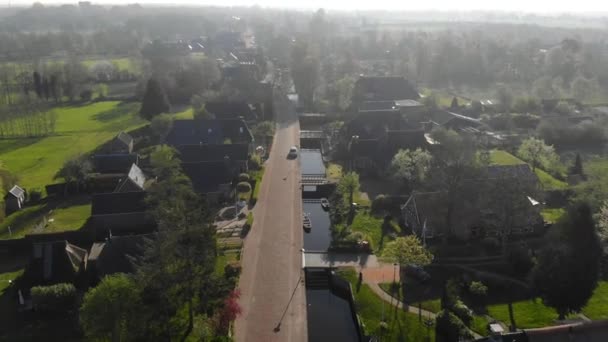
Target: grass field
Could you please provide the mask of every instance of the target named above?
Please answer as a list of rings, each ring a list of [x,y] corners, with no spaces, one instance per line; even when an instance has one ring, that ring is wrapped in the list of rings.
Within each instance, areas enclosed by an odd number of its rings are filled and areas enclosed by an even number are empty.
[[[558,316],[555,310],[544,305],[540,299],[536,299],[535,301],[531,300],[519,301],[513,303],[513,310],[516,324],[518,328],[535,328],[553,325]],[[488,306],[488,313],[490,316],[507,324],[510,322],[507,304],[498,304]]]
[[[53,183],[53,177],[67,159],[89,152],[112,138],[121,131],[127,131],[140,126],[146,122],[137,115],[139,103],[98,102],[85,105],[73,106],[65,106],[54,109],[57,113],[56,134],[52,136],[41,138],[17,139],[9,139],[0,141],[0,160],[5,167],[19,177],[19,184],[27,189],[39,188],[43,189],[45,185]]]
[[[563,214],[565,214],[565,209],[561,208],[546,208],[541,210],[541,214],[544,220],[551,223],[556,223]]]
[[[352,232],[359,232],[363,234],[365,239],[370,241],[375,252],[381,251],[385,244],[391,240],[392,240],[386,233],[391,233],[387,231],[383,237],[383,230],[382,226],[384,221],[382,217],[378,217],[366,211],[359,211],[355,216],[351,225]],[[391,225],[393,230],[398,231],[399,227],[393,221]]]
[[[424,341],[427,335],[427,329],[423,323],[419,322],[417,315],[403,311],[386,303],[374,293],[367,285],[362,284],[357,291],[358,276],[354,269],[349,268],[339,270],[338,274],[342,277],[350,282],[357,305],[357,311],[361,319],[365,326],[364,330],[367,335],[381,336],[381,341]],[[383,315],[383,311],[388,328],[383,331],[380,326]],[[434,339],[434,329],[431,328],[428,332],[432,342]]]
[[[438,298],[432,299],[419,302],[407,303],[416,308],[420,305],[422,309],[435,313],[438,313],[441,309],[441,300]],[[402,298],[400,291],[397,294],[391,289],[392,283],[382,283],[378,285],[384,290],[384,291],[393,296],[400,299]],[[408,292],[408,286],[406,285],[405,291]]]
[[[28,207],[7,217],[0,225],[0,239],[14,238],[18,238],[30,233],[46,233],[70,230],[76,230],[82,228],[90,217],[91,209],[90,199],[85,196],[67,199],[51,200],[49,202]],[[34,231],[35,226],[42,221],[45,216],[49,221],[41,231]],[[11,228],[12,234],[9,234],[8,226]]]
[[[601,319],[608,319],[608,281],[600,281],[592,297],[589,301],[587,305],[582,311],[587,317],[594,320]]]
[[[513,165],[524,164],[524,161],[509,153],[505,151],[499,150],[492,150],[491,155],[490,162],[495,165]],[[539,179],[544,189],[564,189],[568,187],[568,184],[555,178],[546,172],[537,168],[535,172]]]

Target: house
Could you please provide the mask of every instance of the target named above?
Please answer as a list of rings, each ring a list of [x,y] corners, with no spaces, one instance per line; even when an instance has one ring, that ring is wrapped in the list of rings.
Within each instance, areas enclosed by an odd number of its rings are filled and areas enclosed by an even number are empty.
[[[249,148],[247,144],[235,144],[213,145],[182,145],[176,148],[183,163],[221,162],[227,162],[238,168],[240,173],[248,171]]]
[[[34,243],[32,246],[32,256],[24,276],[29,285],[33,286],[42,285],[51,285],[61,283],[77,283],[84,275],[87,263],[87,251],[66,241],[54,241],[52,242]]]
[[[139,162],[139,156],[136,154],[98,154],[93,157],[93,172],[101,174],[127,174],[130,170],[133,164],[137,165]]]
[[[147,214],[148,206],[145,200],[145,191],[135,191],[133,192],[119,192],[94,194],[92,198],[91,219],[92,224],[98,233],[106,235],[108,231],[115,233],[119,232],[148,231],[154,229],[154,220]]]
[[[257,120],[257,115],[254,110],[256,109],[251,105],[244,101],[210,101],[205,104],[205,109],[210,113],[214,115],[216,119],[237,119],[241,118],[247,122],[253,122]]]
[[[124,132],[120,132],[111,142],[111,153],[117,154],[119,153],[132,154],[134,145],[134,140],[130,134]]]
[[[94,284],[98,283],[105,276],[117,273],[132,273],[135,271],[133,259],[142,256],[143,254],[147,239],[153,238],[154,234],[144,234],[140,235],[111,236],[104,241],[94,243],[89,252],[87,262],[87,271],[90,281]]]
[[[182,163],[182,168],[185,174],[191,179],[193,187],[197,192],[205,195],[210,201],[214,201],[231,196],[230,195],[233,180],[237,177],[239,172],[238,168],[231,167],[228,163],[222,161],[218,162]]]
[[[497,215],[488,204],[490,196],[496,196],[494,186],[500,182],[507,187],[513,182],[513,187],[517,186],[515,182],[521,185],[522,192],[512,206],[513,210],[517,210],[518,214],[512,217],[512,221],[508,234],[523,234],[532,233],[536,227],[542,223],[540,212],[541,206],[539,202],[534,199],[539,182],[537,177],[527,164],[511,165],[489,166],[479,178],[469,180],[468,186],[471,190],[460,195],[459,200],[453,203],[451,222],[451,227],[447,227],[448,203],[447,193],[439,191],[435,192],[413,192],[408,199],[401,207],[402,221],[416,234],[424,238],[431,238],[441,236],[446,234],[463,239],[499,234],[496,225],[499,219]]]
[[[146,180],[146,178],[142,171],[136,164],[132,164],[130,171],[124,179],[122,179],[114,191],[115,192],[134,192],[141,191],[145,190],[144,187]]]
[[[195,119],[193,120],[178,120],[174,121],[173,126],[166,139],[167,143],[175,147],[183,145],[218,144],[223,144],[227,143],[234,144],[251,144],[253,141],[253,136],[246,124],[242,119],[221,119],[199,120]]]
[[[407,100],[417,100],[421,97],[415,87],[406,79],[402,77],[371,77],[361,76],[356,82],[353,90],[352,103],[358,108],[363,102],[372,101],[384,101]]]
[[[4,197],[5,205],[5,211],[7,216],[14,212],[18,211],[22,209],[24,205],[26,197],[26,191],[22,188],[15,184],[7,193]]]

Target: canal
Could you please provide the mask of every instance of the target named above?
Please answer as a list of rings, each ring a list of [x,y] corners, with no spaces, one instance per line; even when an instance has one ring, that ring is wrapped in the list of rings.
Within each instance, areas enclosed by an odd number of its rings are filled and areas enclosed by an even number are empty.
[[[306,291],[307,306],[308,332],[308,340],[311,342],[349,342],[358,341],[357,328],[353,319],[349,302],[333,293],[330,289],[310,289]]]

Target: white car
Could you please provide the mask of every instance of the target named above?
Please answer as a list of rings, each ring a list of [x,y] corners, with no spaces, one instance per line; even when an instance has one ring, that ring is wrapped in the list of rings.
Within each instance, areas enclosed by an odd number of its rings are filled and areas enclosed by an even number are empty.
[[[297,157],[298,153],[298,148],[296,146],[292,146],[289,150],[288,157],[294,158]]]

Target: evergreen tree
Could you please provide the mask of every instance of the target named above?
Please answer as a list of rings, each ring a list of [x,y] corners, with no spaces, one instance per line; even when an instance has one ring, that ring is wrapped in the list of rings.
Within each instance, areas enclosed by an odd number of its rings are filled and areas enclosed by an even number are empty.
[[[166,94],[162,88],[162,87],[159,81],[151,77],[148,81],[142,102],[142,105],[140,111],[140,115],[144,118],[149,120],[153,118],[153,117],[162,113],[166,113],[170,111],[170,105]]]
[[[47,101],[49,100],[50,96],[50,87],[48,78],[44,77],[43,79],[42,86],[44,97]]]
[[[42,82],[40,74],[36,71],[34,71],[33,76],[34,88],[36,95],[37,93],[38,98],[42,98],[43,93],[42,86]]]
[[[560,319],[564,319],[567,314],[578,312],[586,305],[597,285],[599,277],[601,252],[601,247],[590,207],[584,203],[572,207],[567,214],[558,224],[558,228],[561,235],[558,243],[545,248],[540,254],[537,264],[533,272],[534,284],[544,303],[556,309]]]
[[[570,174],[575,175],[584,175],[584,171],[583,166],[582,159],[579,153],[577,153],[576,156],[575,161],[573,165],[570,170]]]
[[[457,97],[453,97],[450,107],[452,109],[457,109],[459,106]]]

